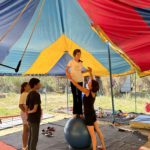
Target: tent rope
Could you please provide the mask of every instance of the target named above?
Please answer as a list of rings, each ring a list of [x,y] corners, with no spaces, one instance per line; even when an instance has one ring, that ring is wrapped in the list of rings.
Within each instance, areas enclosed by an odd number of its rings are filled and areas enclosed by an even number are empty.
[[[26,52],[32,38],[33,34],[35,30],[39,20],[41,16],[42,11],[45,3],[45,0],[42,0],[42,3],[37,17],[36,21],[34,25],[31,33],[29,39],[25,48],[21,57],[21,61],[22,60],[25,54],[25,52]]]
[[[30,0],[26,5],[21,12],[12,23],[9,27],[7,31],[4,33],[0,39],[0,41],[1,43],[3,39],[4,40],[6,37],[11,31],[17,23],[23,14],[25,12],[32,1],[33,0]]]
[[[34,32],[39,20],[44,6],[45,2],[45,0],[42,0],[42,3],[40,8],[39,11],[36,21],[34,25],[31,33],[28,41],[24,50],[23,51],[22,55],[20,59],[16,68],[11,67],[3,64],[0,64],[1,66],[6,67],[12,69],[16,70],[14,71],[17,72],[18,72],[22,62],[24,56],[26,52],[32,38]]]

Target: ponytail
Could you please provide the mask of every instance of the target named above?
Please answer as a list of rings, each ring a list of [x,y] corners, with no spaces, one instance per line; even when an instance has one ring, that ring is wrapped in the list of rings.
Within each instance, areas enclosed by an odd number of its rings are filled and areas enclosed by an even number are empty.
[[[28,82],[24,82],[21,86],[20,93],[22,94],[25,90],[26,85],[27,87]]]

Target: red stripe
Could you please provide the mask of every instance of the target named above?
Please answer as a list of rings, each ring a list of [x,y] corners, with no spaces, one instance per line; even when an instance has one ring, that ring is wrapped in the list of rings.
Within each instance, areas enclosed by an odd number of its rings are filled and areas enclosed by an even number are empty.
[[[0,142],[0,146],[1,150],[16,150],[16,149],[8,145],[3,142]]]
[[[150,0],[117,0],[123,3],[134,7],[143,8],[150,8]]]
[[[147,39],[150,35],[150,27],[138,13],[132,6],[129,2],[127,6],[127,1],[125,4],[121,2],[118,2],[122,0],[115,1],[113,0],[83,0],[79,0],[79,2],[83,8],[95,24],[100,26],[111,40],[123,50],[141,69],[142,71],[149,70],[150,70],[149,62],[150,54],[150,44],[149,39]],[[140,58],[142,52],[142,54],[144,58],[144,62],[141,57]],[[142,3],[137,3],[138,6]]]
[[[0,119],[4,119],[11,118],[19,117],[21,115],[14,115],[12,116],[0,116]]]

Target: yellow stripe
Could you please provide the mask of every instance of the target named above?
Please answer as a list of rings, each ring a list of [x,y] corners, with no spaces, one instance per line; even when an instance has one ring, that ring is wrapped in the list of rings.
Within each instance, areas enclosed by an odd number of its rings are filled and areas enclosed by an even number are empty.
[[[71,55],[72,56],[74,49],[81,49],[82,55],[81,60],[83,61],[83,65],[85,68],[89,67],[93,68],[93,74],[97,76],[105,76],[109,75],[109,71],[90,53],[85,50],[78,45],[67,37],[68,36],[62,35],[52,44],[41,52],[36,60],[32,65],[25,73],[26,74],[46,74],[56,65],[59,60],[64,54],[64,53],[67,49],[69,55]],[[112,76],[118,76],[125,75],[133,73],[133,70],[128,71],[130,72],[126,72],[122,74],[115,74]],[[83,75],[87,75],[89,74],[85,74]]]
[[[144,71],[139,73],[140,78],[141,77],[144,77],[150,75],[150,70],[148,71]]]
[[[64,35],[61,36],[61,37],[47,48],[42,51],[38,57],[29,70],[26,71],[25,74],[47,74],[55,65],[62,56],[63,55],[65,50],[64,39]]]
[[[92,54],[88,52],[84,49],[82,48],[74,42],[68,38],[66,37],[67,46],[68,50],[68,53],[72,56],[74,49],[81,49],[81,54],[82,52],[81,59],[83,61],[83,65],[85,68],[89,67],[93,68],[93,74],[100,76],[104,76],[109,74],[108,70],[95,58]]]

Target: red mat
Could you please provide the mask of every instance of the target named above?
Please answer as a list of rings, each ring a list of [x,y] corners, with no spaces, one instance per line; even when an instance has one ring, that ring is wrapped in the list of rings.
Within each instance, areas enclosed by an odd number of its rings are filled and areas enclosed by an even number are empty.
[[[17,150],[15,148],[8,145],[3,142],[0,141],[0,150]]]

